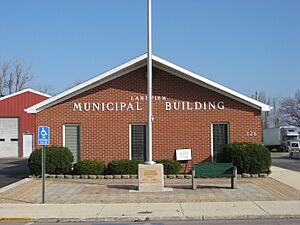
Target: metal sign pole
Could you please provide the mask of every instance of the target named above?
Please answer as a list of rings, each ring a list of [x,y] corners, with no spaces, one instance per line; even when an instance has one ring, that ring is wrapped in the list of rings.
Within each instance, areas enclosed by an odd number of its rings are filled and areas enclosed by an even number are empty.
[[[42,150],[42,204],[45,204],[45,160],[46,158],[45,145],[43,145]]]
[[[50,128],[47,126],[39,126],[38,129],[38,144],[41,145],[42,145],[42,182],[42,204],[46,203],[45,202],[45,181],[46,163],[46,151],[45,146],[50,144]]]

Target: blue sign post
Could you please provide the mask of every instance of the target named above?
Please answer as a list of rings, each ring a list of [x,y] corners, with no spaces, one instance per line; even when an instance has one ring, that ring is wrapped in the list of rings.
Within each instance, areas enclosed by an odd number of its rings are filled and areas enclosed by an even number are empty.
[[[38,144],[41,145],[42,145],[42,204],[46,203],[45,202],[45,162],[46,158],[45,145],[49,145],[50,143],[50,128],[46,126],[39,126],[38,129]]]

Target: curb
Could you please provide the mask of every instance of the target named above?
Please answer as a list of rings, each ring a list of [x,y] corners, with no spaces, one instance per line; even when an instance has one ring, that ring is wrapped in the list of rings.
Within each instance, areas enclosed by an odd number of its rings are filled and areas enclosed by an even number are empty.
[[[31,222],[33,221],[32,218],[26,217],[4,217],[0,218],[0,223],[3,222],[15,222],[22,223]]]
[[[25,178],[21,180],[14,183],[8,185],[1,188],[0,189],[0,193],[2,193],[10,189],[20,185],[26,183],[31,180],[33,179],[31,178]]]
[[[127,216],[121,217],[105,217],[83,218],[39,218],[29,220],[35,222],[66,222],[66,223],[71,222],[138,222],[161,221],[198,221],[203,220],[201,221],[214,220],[244,220],[267,219],[300,219],[300,215],[245,215],[233,216],[235,215],[229,216],[210,216],[200,215],[196,217],[188,217],[184,216],[180,217],[172,217],[146,216],[136,217],[138,216],[128,217]],[[1,223],[1,218],[0,221]]]

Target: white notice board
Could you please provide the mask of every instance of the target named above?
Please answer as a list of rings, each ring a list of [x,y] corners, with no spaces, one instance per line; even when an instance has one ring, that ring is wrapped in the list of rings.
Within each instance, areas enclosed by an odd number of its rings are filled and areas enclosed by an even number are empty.
[[[176,152],[176,160],[181,161],[191,160],[192,158],[191,149],[177,149]]]

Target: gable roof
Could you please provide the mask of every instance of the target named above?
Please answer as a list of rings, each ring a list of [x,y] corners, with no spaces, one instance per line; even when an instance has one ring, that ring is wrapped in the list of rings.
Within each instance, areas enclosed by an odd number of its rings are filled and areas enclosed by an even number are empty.
[[[144,66],[147,64],[147,54],[144,54],[127,62],[108,71],[103,73],[80,84],[64,91],[31,107],[25,110],[29,113],[37,113],[45,109],[68,99],[86,91],[93,88],[119,77]],[[194,83],[214,91],[248,105],[252,107],[256,108],[262,111],[270,111],[270,106],[269,106],[251,98],[226,87],[208,79],[198,74],[192,72],[172,63],[154,55],[152,58],[153,62],[153,66],[163,70]]]
[[[10,94],[0,98],[0,101],[16,96],[24,93],[29,92],[39,95],[50,98],[51,96],[47,94],[39,92],[40,91],[36,91],[32,89],[28,88],[28,89],[21,90],[21,91]]]

